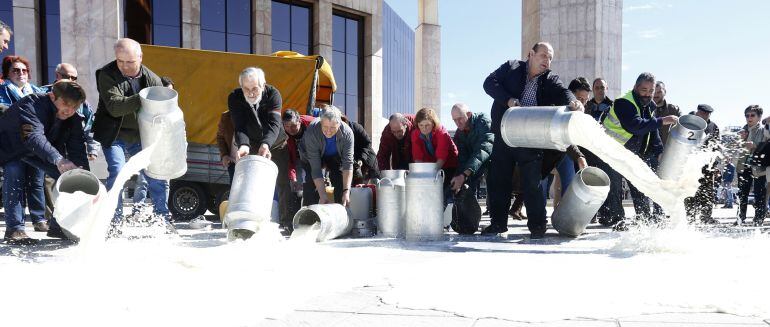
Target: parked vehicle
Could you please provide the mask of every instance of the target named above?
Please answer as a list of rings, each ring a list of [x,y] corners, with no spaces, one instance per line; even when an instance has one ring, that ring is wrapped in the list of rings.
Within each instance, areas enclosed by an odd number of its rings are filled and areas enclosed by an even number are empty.
[[[169,209],[176,218],[189,219],[203,214],[208,210],[217,215],[219,204],[228,197],[229,179],[226,170],[222,167],[216,141],[217,128],[221,113],[227,110],[227,98],[232,90],[239,87],[238,76],[245,67],[254,66],[264,69],[268,84],[275,86],[281,93],[284,107],[298,110],[302,115],[311,112],[317,102],[331,103],[336,86],[331,66],[320,56],[304,56],[294,52],[282,51],[268,56],[143,45],[143,63],[160,76],[169,76],[174,82],[174,87],[179,93],[179,104],[184,114],[188,142],[187,157],[188,169],[185,175],[170,182]]]

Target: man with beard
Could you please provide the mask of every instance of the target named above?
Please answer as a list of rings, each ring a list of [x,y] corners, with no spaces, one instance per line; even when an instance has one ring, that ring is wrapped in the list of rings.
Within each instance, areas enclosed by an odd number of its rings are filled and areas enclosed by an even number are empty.
[[[653,169],[657,169],[658,156],[662,153],[663,149],[658,129],[662,126],[678,123],[678,117],[674,115],[659,117],[654,117],[655,103],[651,100],[655,89],[655,76],[646,72],[639,75],[633,89],[615,101],[603,123],[607,134],[625,146],[625,148],[635,153]],[[649,199],[635,187],[629,183],[637,218],[649,222],[653,218]],[[615,178],[611,178],[611,182],[620,185],[619,175],[613,174]],[[621,230],[624,226],[620,225],[615,227]],[[611,207],[623,208],[616,204]]]

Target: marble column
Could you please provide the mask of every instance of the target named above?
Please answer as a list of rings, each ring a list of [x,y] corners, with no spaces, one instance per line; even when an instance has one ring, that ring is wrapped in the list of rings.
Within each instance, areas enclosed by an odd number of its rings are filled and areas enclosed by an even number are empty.
[[[614,100],[622,91],[620,90],[622,67],[622,0],[583,0],[579,1],[549,0],[523,0],[522,5],[522,58],[526,58],[526,54],[537,41],[549,41],[554,47],[555,56],[551,69],[559,75],[566,84],[577,76],[583,76],[591,83],[595,77],[602,77],[607,80],[609,87],[607,95]]]
[[[200,0],[182,0],[182,48],[201,49],[200,9]]]
[[[272,53],[272,25],[271,0],[252,0],[252,6],[253,10],[252,15],[254,23],[252,32],[253,54],[268,54]]]
[[[331,63],[333,54],[332,41],[332,33],[333,19],[332,2],[329,0],[318,0],[313,8],[313,54],[321,55],[323,57],[329,62]]]
[[[92,105],[96,107],[98,96],[95,78],[95,71],[110,61],[115,61],[113,47],[115,42],[121,35],[121,26],[119,0],[104,1],[100,0],[61,0],[60,5],[62,61],[73,64],[78,70],[80,77],[77,81],[86,89],[87,97]]]
[[[427,106],[437,111],[440,116],[441,110],[441,97],[440,78],[441,58],[440,54],[441,50],[441,46],[439,18],[438,0],[418,0],[418,24],[415,33],[415,111]]]
[[[39,2],[36,0],[13,0],[12,7],[14,26],[13,41],[15,45],[15,54],[27,58],[30,64],[29,68],[33,73],[29,76],[32,84],[41,85],[43,72],[47,68],[42,66],[41,47],[41,38],[39,16]]]

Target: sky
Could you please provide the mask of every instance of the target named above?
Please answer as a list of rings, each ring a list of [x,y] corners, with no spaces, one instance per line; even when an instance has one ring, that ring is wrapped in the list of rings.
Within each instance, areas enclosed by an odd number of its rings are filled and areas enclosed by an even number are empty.
[[[692,111],[701,103],[710,104],[715,110],[711,119],[721,127],[746,124],[742,112],[749,104],[758,104],[764,108],[767,116],[770,111],[770,92],[767,81],[770,74],[770,0],[674,0],[662,1],[640,0],[624,0],[623,29],[622,90],[631,90],[638,74],[648,71],[667,84],[667,101],[679,106],[684,114]],[[465,102],[474,110],[489,112],[492,99],[483,91],[482,84],[487,75],[508,59],[521,59],[521,1],[507,0],[439,0],[441,34],[441,68],[442,122],[450,129],[454,128],[449,111],[455,102]],[[417,28],[417,0],[385,0],[411,27]]]

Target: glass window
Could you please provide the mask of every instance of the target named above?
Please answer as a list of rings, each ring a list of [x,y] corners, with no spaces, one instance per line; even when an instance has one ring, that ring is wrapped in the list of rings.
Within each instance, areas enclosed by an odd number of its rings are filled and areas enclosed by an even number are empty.
[[[252,53],[251,30],[252,23],[251,16],[251,0],[201,0],[201,48],[209,50],[248,53]]]
[[[362,103],[361,93],[363,80],[362,75],[362,58],[360,55],[360,49],[362,42],[362,34],[360,21],[342,14],[334,14],[332,30],[333,38],[333,57],[331,63],[337,85],[337,91],[334,97],[334,105],[340,108],[349,119],[360,123],[364,120],[361,115]]]
[[[154,0],[152,13],[153,27],[153,44],[176,47],[181,47],[181,1],[170,1]]]
[[[60,21],[59,0],[46,0],[40,2],[41,24],[42,39],[43,66],[46,68],[43,71],[43,78],[41,84],[49,84],[54,82],[56,78],[55,73],[55,68],[61,61],[61,44]]]
[[[287,0],[283,1],[273,0],[272,3],[271,23],[272,31],[272,47],[273,51],[291,50],[306,55],[310,54],[311,36],[310,26],[312,25],[311,20],[311,9],[305,4],[297,1]]]
[[[143,44],[152,44],[152,0],[125,0],[124,5],[124,36]]]

